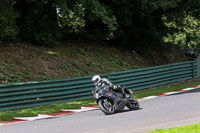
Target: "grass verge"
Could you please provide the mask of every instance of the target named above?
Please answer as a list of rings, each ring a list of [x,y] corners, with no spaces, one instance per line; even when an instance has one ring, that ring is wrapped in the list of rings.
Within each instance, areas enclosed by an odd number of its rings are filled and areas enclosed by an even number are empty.
[[[182,82],[181,82],[173,84],[167,85],[160,87],[149,89],[137,91],[134,94],[134,95],[136,98],[140,98],[153,95],[163,94],[163,93],[175,91],[187,88],[192,87],[199,85],[200,85],[200,79],[195,80]]]
[[[186,126],[173,128],[167,129],[157,129],[147,133],[200,133],[200,124],[193,124],[195,125],[190,125]]]
[[[63,109],[80,109],[81,106],[91,106],[96,105],[96,102],[93,100],[85,100],[83,101],[67,102],[68,103],[54,104],[48,105],[36,107],[31,108],[23,109],[8,111],[4,111],[0,112],[0,121],[8,121],[13,119],[13,117],[29,117],[36,116],[40,113],[55,113],[59,112]]]
[[[95,101],[91,99],[91,100],[78,101],[65,103],[48,105],[36,107],[32,108],[24,109],[9,111],[4,111],[0,112],[0,121],[5,121],[12,120],[14,116],[15,117],[26,117],[37,116],[38,113],[53,113],[60,112],[62,108],[63,109],[78,109],[82,106],[89,106],[96,105]],[[153,95],[162,94],[162,93],[174,91],[179,90],[186,88],[195,86],[200,85],[200,79],[196,80],[184,82],[177,84],[168,85],[156,88],[144,90],[138,91],[135,92],[134,95],[136,98],[140,98]]]

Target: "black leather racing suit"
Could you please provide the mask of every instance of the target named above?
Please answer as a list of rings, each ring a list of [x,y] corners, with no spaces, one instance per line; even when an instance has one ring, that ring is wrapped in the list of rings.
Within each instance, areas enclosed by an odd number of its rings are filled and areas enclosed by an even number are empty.
[[[121,93],[124,95],[124,93],[125,95],[124,90],[123,91],[121,86],[114,86],[108,79],[104,78],[102,79],[101,80],[96,86],[96,88],[104,86],[108,87],[113,90]]]

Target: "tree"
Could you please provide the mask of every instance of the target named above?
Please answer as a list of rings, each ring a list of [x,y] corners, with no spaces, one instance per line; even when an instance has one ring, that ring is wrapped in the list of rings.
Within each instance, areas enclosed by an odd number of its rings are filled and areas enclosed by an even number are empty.
[[[15,4],[14,0],[0,0],[0,34],[1,32],[0,37],[0,41],[11,41],[16,39],[18,32],[18,27],[16,25],[16,21],[15,23],[17,16],[18,18],[18,13],[15,12],[13,6]]]
[[[52,44],[63,39],[62,36],[66,37],[66,34],[81,33],[89,34],[91,31],[95,31],[98,35],[98,32],[106,31],[107,32],[116,30],[116,18],[112,15],[112,11],[105,5],[98,0],[79,0],[75,1],[65,0],[41,0],[43,1],[35,0],[16,0],[15,9],[20,15],[17,20],[17,24],[20,30],[20,35],[21,39],[27,41],[31,41],[38,44],[43,44],[47,45]]]
[[[191,47],[198,46],[200,42],[200,37],[199,39],[200,31],[199,26],[200,2],[196,0],[121,0],[74,0],[76,1],[68,0],[0,0],[0,28],[1,32],[0,39],[2,40],[18,38],[24,41],[30,41],[39,44],[47,45],[55,43],[65,39],[75,38],[80,37],[90,39],[110,39],[119,41],[129,47],[141,49],[145,47],[156,47],[155,43],[159,45],[161,41],[177,44],[186,47]]]
[[[174,44],[179,45],[182,47],[199,47],[200,45],[200,17],[199,19],[200,11],[200,1],[196,0],[183,0],[183,1],[179,3],[179,7],[175,8],[175,9],[170,11],[164,16],[163,17],[164,24],[169,28],[169,32],[168,33],[163,39],[165,42],[169,42]]]
[[[110,32],[117,30],[117,21],[115,16],[114,16],[112,11],[109,6],[105,5],[105,4],[98,0],[77,0],[72,2],[70,0],[68,3],[68,10],[67,14],[66,11],[62,12],[62,8],[59,10],[61,10],[60,15],[61,13],[62,18],[60,18],[61,24],[65,26],[65,28],[74,31],[80,31],[78,32],[83,33],[87,36],[88,34],[91,39],[91,35],[94,37],[102,36],[102,34],[104,39]],[[77,21],[78,19],[79,21],[79,22]]]
[[[36,0],[16,0],[16,2],[15,9],[20,13],[20,17],[17,20],[17,25],[19,26],[20,32],[20,36],[23,40],[27,41],[31,41],[37,44],[50,45],[55,42],[60,40],[62,36],[58,25],[56,7],[54,4],[55,1],[47,0],[38,1]]]

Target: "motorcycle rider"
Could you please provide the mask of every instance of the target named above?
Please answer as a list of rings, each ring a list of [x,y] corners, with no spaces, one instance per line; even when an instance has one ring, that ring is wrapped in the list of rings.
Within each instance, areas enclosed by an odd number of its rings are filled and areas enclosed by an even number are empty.
[[[104,86],[108,87],[113,90],[116,91],[120,92],[120,94],[121,92],[124,98],[125,96],[124,88],[123,90],[122,87],[120,85],[118,86],[113,85],[109,80],[105,78],[101,79],[102,78],[98,75],[94,75],[96,76],[93,76],[92,80],[93,82],[96,87],[96,88]]]

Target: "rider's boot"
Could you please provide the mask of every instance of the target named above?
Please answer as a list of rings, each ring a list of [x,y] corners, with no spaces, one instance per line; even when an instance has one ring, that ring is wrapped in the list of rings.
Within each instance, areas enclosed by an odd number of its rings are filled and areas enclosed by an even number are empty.
[[[125,93],[124,89],[126,88],[121,88],[121,92],[123,96],[121,97],[125,98],[129,98],[130,95],[126,93]]]

